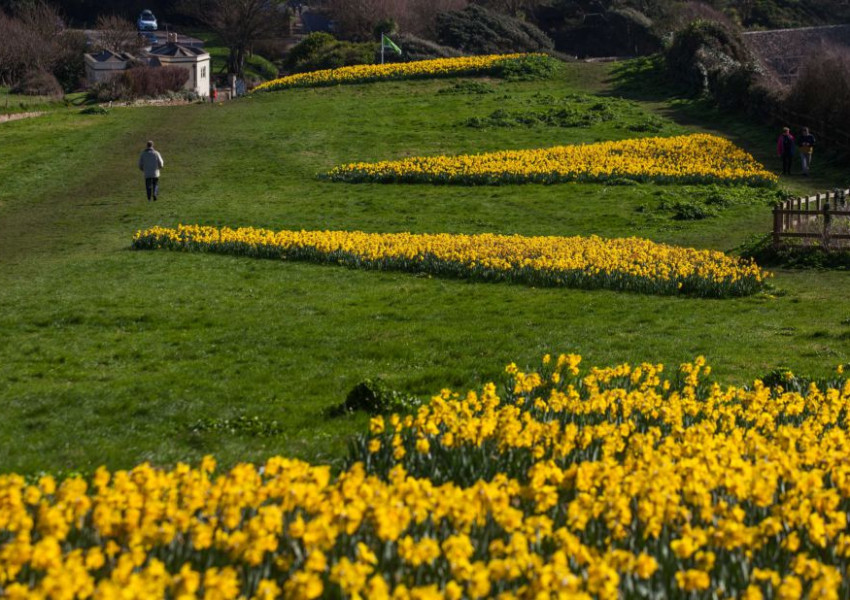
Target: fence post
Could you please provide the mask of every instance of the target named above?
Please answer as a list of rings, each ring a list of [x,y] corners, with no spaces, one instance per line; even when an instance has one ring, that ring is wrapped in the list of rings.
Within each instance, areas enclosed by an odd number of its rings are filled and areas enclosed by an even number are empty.
[[[831,217],[830,210],[829,196],[827,194],[827,201],[825,202],[823,211],[824,215],[823,236],[823,246],[828,249],[829,245],[829,233]]]
[[[794,223],[793,227],[794,231],[797,231],[801,222],[801,217],[798,213],[793,215],[793,221]],[[797,198],[795,203],[796,205],[796,210],[799,211],[802,209],[802,198]]]
[[[782,204],[778,203],[774,205],[773,212],[773,247],[777,248],[781,245],[782,222],[782,213],[780,212]]]
[[[790,215],[784,211],[782,219],[783,219],[782,228],[783,232],[790,230]],[[791,208],[792,200],[790,199],[783,202],[783,210],[786,211]]]

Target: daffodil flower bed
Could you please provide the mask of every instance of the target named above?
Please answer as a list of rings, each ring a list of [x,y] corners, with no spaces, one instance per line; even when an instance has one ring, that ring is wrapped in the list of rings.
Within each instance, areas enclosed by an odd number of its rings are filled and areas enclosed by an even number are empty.
[[[842,379],[802,385],[788,372],[786,387],[714,385],[703,358],[683,365],[667,379],[662,365],[649,364],[580,370],[580,355],[545,356],[541,368],[529,373],[509,364],[504,388],[491,383],[461,395],[445,389],[415,414],[372,418],[369,431],[355,438],[348,463],[336,477],[329,467],[274,456],[261,466],[241,464],[220,473],[209,456],[197,468],[182,463],[167,471],[144,463],[128,471],[99,468],[91,478],[71,477],[59,482],[48,474],[30,482],[16,474],[0,475],[0,596],[7,598],[209,598],[352,598],[387,599],[472,598],[797,598],[839,599],[850,595],[850,530],[850,383]]]
[[[527,150],[511,150],[489,153],[453,156],[413,157],[398,160],[373,163],[358,162],[336,167],[324,176],[331,180],[344,182],[425,183],[468,185],[522,183],[599,182],[620,178],[663,183],[729,183],[753,185],[772,185],[778,178],[768,171],[749,154],[724,138],[706,134],[694,134],[674,137],[655,137]]]
[[[182,225],[175,228],[156,227],[135,233],[132,244],[135,249],[169,249],[341,264],[356,268],[405,271],[478,280],[519,282],[531,285],[613,289],[655,294],[687,294],[714,297],[740,296],[754,293],[763,288],[767,274],[753,263],[730,257],[720,252],[670,246],[636,238],[604,239],[597,237],[533,237],[487,234],[473,235],[397,233],[389,234],[337,231],[275,231],[251,228],[237,229]]]
[[[296,87],[313,87],[343,84],[355,84],[391,80],[404,80],[449,77],[497,75],[506,67],[511,68],[522,67],[523,62],[547,61],[554,60],[543,54],[505,54],[436,59],[408,62],[349,66],[333,69],[294,74],[266,82],[255,87],[253,92],[272,91]]]

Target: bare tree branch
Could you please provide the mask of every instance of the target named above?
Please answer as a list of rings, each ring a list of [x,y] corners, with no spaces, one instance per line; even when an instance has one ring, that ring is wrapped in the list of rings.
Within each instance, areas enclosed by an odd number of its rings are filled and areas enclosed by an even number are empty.
[[[244,76],[245,59],[255,41],[278,37],[288,31],[289,23],[289,13],[287,9],[273,0],[186,0],[181,7],[183,11],[197,19],[215,32],[229,49],[228,71],[240,77]]]
[[[123,52],[135,52],[139,50],[142,44],[138,33],[133,23],[116,15],[103,15],[98,18],[96,26],[97,36],[96,47],[108,50],[118,53]]]

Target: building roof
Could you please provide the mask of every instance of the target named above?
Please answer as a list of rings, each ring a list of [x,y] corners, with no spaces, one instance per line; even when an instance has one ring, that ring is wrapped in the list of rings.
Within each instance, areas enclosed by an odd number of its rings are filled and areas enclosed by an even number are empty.
[[[94,62],[105,63],[111,62],[118,63],[124,63],[128,61],[134,60],[135,57],[132,54],[125,52],[118,53],[105,49],[93,54],[86,54],[86,56],[91,58]]]
[[[158,56],[180,58],[193,58],[200,57],[208,53],[201,48],[192,47],[172,42],[164,44],[152,47],[149,53],[152,56]]]

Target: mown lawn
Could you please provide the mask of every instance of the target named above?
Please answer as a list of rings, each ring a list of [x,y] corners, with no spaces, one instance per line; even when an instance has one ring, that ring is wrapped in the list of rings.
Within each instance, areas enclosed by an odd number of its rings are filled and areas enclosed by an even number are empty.
[[[714,218],[678,222],[664,206],[712,193],[696,186],[578,184],[468,187],[328,183],[315,177],[339,163],[423,154],[489,151],[651,135],[628,127],[660,118],[660,135],[706,130],[724,131],[765,161],[771,161],[774,131],[712,116],[700,126],[701,108],[650,99],[619,108],[619,118],[584,128],[472,128],[464,122],[502,110],[525,112],[556,106],[570,93],[612,93],[605,65],[570,65],[557,80],[542,82],[487,82],[489,93],[439,93],[455,86],[456,80],[339,87],[271,93],[226,104],[117,109],[104,116],[83,116],[72,110],[0,126],[0,471],[91,471],[96,466],[127,467],[144,460],[166,465],[214,453],[223,465],[279,454],[332,462],[345,453],[346,435],[365,426],[365,415],[331,419],[323,414],[362,379],[381,377],[393,388],[427,397],[445,387],[465,389],[500,376],[505,363],[536,364],[543,352],[581,352],[587,365],[648,361],[674,366],[704,353],[720,381],[743,383],[783,365],[803,374],[823,375],[848,358],[850,347],[850,282],[843,272],[777,272],[771,293],[736,300],[708,300],[466,282],[307,264],[161,252],[132,252],[128,248],[134,230],[181,223],[299,229],[360,229],[368,231],[487,232],[557,235],[643,236],[659,241],[729,250],[771,227],[764,194],[743,192]],[[147,204],[136,159],[146,139],[153,139],[166,159],[160,202]],[[278,435],[193,432],[198,421],[243,416],[278,422]],[[790,180],[794,189],[826,189],[843,182],[831,171],[810,181]]]

